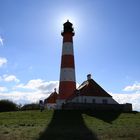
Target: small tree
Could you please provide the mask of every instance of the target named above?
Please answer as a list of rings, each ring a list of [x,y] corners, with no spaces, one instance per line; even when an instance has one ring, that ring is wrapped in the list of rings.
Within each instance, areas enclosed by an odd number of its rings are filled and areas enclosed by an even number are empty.
[[[11,101],[7,100],[0,100],[0,112],[14,111],[17,111],[18,109],[18,108],[17,104]]]

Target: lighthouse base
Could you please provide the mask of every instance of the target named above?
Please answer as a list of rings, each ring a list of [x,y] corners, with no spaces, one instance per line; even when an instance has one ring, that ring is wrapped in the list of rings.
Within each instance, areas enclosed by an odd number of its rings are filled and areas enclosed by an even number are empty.
[[[56,102],[57,106],[56,104],[56,109],[62,109],[63,103],[64,105],[66,100],[64,99],[57,99]]]

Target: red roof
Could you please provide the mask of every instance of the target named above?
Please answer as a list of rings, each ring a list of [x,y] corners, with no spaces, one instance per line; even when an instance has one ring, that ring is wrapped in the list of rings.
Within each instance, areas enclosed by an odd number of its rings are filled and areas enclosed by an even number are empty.
[[[100,86],[92,79],[90,79],[88,80],[83,82],[71,96],[66,99],[68,100],[72,100],[74,97],[79,96],[90,96],[105,97],[113,97],[110,95]]]
[[[77,88],[78,92],[79,95],[84,96],[99,96],[102,97],[100,96],[105,97],[113,97],[107,93],[103,88],[96,83],[93,79],[88,79],[90,80],[85,81]]]
[[[57,92],[54,92],[50,94],[50,95],[46,100],[45,98],[45,103],[56,103],[57,96],[58,96]]]

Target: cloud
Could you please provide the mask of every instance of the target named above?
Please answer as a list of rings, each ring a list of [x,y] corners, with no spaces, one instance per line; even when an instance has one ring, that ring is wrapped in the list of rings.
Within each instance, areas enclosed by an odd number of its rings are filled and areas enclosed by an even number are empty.
[[[127,91],[140,91],[140,83],[136,82],[134,84],[130,86],[127,86],[122,90]]]
[[[138,82],[134,82],[134,84],[126,86],[123,90],[123,91],[130,92],[132,93],[117,94],[113,94],[114,98],[120,103],[126,103],[127,102],[132,103],[133,109],[136,110],[140,111],[140,83]]]
[[[5,58],[0,57],[0,67],[1,67],[5,64],[7,63],[7,59]]]
[[[0,86],[0,92],[4,92],[7,91],[7,88],[2,86]]]
[[[48,94],[44,94],[39,92],[27,92],[13,91],[14,92],[6,93],[0,93],[0,100],[3,99],[7,99],[13,101],[18,104],[23,104],[37,102],[41,99],[44,99],[48,97],[49,95]]]
[[[34,80],[30,80],[27,84],[20,84],[15,87],[17,88],[21,88],[25,89],[36,90],[44,92],[53,92],[55,87],[56,88],[58,89],[58,86],[59,82],[57,81],[51,81],[47,82],[41,79],[32,79]]]
[[[131,93],[127,94],[129,93],[125,94],[127,93],[122,94],[118,93],[120,94],[114,93],[116,94],[110,93],[115,100],[119,103],[121,104],[126,103],[132,103],[133,110],[135,110],[140,111],[140,92],[135,92],[137,93],[133,93],[129,94]]]
[[[0,46],[3,46],[3,40],[1,36],[0,37]]]
[[[53,93],[55,87],[56,88],[58,89],[58,86],[59,82],[57,81],[52,81],[46,82],[40,79],[33,79],[35,80],[30,80],[30,81],[26,83],[28,84],[20,84],[15,87],[14,90],[9,93],[7,92],[8,93],[1,91],[0,92],[0,99],[8,99],[13,101],[19,104],[19,103],[21,104],[37,102],[41,99],[43,100],[47,98],[51,93],[52,91]],[[30,91],[26,90],[28,91],[24,91],[21,89],[29,89]]]
[[[13,75],[3,75],[3,81],[8,82],[14,82],[12,81],[16,82],[19,82],[20,80],[15,77],[17,76]]]

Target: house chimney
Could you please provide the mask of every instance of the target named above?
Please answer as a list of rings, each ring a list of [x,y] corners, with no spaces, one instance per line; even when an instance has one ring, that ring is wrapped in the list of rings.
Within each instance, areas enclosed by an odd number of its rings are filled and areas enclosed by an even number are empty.
[[[91,78],[91,74],[88,74],[87,76],[87,80],[90,80]]]

